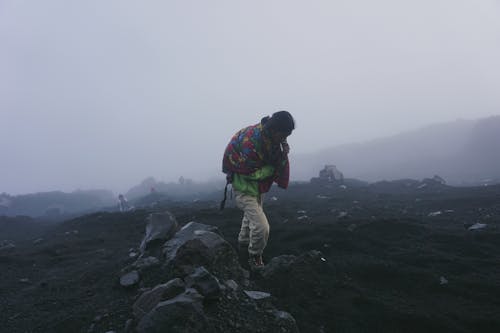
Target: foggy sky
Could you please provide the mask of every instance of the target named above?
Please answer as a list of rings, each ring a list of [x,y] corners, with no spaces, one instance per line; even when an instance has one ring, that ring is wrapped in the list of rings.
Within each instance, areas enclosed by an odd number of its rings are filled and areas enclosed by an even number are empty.
[[[149,175],[163,181],[176,181],[181,175],[196,180],[223,178],[220,168],[223,149],[234,132],[278,110],[289,110],[296,119],[297,129],[289,139],[292,152],[303,153],[339,144],[382,137],[437,122],[452,121],[459,118],[472,119],[500,113],[500,0],[465,1],[451,0],[390,1],[386,0],[304,1],[278,0],[254,1],[202,1],[48,0],[40,1],[0,0],[0,192],[15,194],[39,191],[102,188],[125,191]]]

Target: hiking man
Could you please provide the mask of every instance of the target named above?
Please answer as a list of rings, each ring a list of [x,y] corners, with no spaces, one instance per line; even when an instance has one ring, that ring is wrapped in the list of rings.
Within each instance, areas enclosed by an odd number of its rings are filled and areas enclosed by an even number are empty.
[[[129,211],[133,209],[134,208],[130,206],[127,199],[122,195],[124,194],[119,194],[118,198],[119,202],[119,204],[118,202],[120,212],[124,212]]]
[[[237,207],[243,211],[243,217],[238,238],[239,248],[248,248],[250,268],[259,268],[264,266],[262,254],[267,244],[269,233],[269,224],[263,209],[263,194],[269,191],[272,184],[276,182],[279,187],[287,189],[289,180],[289,162],[288,158],[289,148],[286,140],[295,128],[295,122],[291,114],[285,110],[274,113],[271,117],[264,117],[260,123],[243,128],[234,135],[227,146],[224,153],[222,170],[227,176],[228,183],[231,183],[235,194],[235,200]],[[220,207],[224,208],[224,200]]]

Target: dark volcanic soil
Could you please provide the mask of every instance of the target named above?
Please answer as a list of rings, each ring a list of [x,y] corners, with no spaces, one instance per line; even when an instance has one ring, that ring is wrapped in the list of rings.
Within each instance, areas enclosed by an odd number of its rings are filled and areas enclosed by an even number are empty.
[[[271,226],[271,236],[264,260],[283,254],[300,254],[312,249],[321,250],[324,258],[323,264],[311,270],[296,265],[290,273],[271,282],[256,281],[261,290],[271,292],[275,298],[277,307],[291,313],[296,319],[301,332],[499,332],[500,325],[500,186],[473,188],[456,188],[443,186],[419,188],[404,182],[389,182],[357,188],[342,188],[337,185],[292,184],[288,191],[274,190],[266,196],[266,209]],[[27,236],[11,235],[13,221],[0,220],[0,239],[15,239],[16,248],[0,251],[0,328],[1,332],[86,332],[93,323],[96,332],[123,331],[125,321],[131,317],[131,307],[138,294],[138,290],[126,290],[119,286],[120,270],[134,260],[128,256],[131,248],[137,249],[144,234],[145,218],[151,211],[170,210],[182,224],[192,221],[218,226],[225,238],[235,246],[241,215],[231,204],[221,214],[216,201],[202,201],[194,203],[167,202],[130,213],[98,213],[84,216],[39,230],[22,221]],[[466,229],[476,222],[487,224],[486,228],[473,231]]]

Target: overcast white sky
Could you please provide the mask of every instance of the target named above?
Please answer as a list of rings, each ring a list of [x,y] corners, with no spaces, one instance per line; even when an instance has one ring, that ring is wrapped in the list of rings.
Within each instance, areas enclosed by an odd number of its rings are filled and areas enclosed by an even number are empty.
[[[385,136],[437,122],[453,121],[458,118],[473,119],[500,113],[500,0],[350,0],[300,1],[284,0],[222,1],[212,0],[130,1],[126,0],[44,1],[0,0],[0,192],[15,194],[39,191],[102,188],[123,192],[149,175],[164,181],[177,180],[181,175],[195,180],[223,177],[220,171],[221,155],[232,134],[242,127],[258,122],[261,117],[285,108],[296,117],[297,128],[289,140],[293,153],[309,152],[328,146]]]

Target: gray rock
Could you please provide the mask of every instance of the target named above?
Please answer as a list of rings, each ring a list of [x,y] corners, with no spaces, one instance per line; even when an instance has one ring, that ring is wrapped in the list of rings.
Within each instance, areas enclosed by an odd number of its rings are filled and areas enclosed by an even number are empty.
[[[272,258],[270,262],[262,269],[261,274],[264,278],[266,278],[270,276],[273,276],[276,272],[281,271],[288,268],[292,265],[293,265],[297,257],[293,255],[283,255],[276,257]]]
[[[134,320],[132,319],[128,319],[125,324],[124,328],[124,332],[127,333],[133,333],[134,329],[133,331],[133,326]]]
[[[187,289],[185,292],[172,299],[161,302],[141,319],[137,327],[137,333],[161,333],[165,332],[174,333],[196,333],[213,332],[209,325],[208,320],[203,311],[202,303],[203,297],[195,289]]]
[[[298,333],[299,332],[294,318],[290,313],[283,311],[275,310],[270,312],[275,316],[275,318],[277,326],[279,326],[281,332],[294,332]]]
[[[34,245],[36,245],[41,243],[45,240],[42,238],[37,238],[39,239],[35,239],[33,242]]]
[[[244,293],[250,298],[254,300],[261,300],[272,297],[271,296],[271,294],[265,292],[259,291],[244,290]]]
[[[145,236],[142,241],[140,247],[141,253],[143,253],[156,245],[160,245],[170,238],[177,230],[178,224],[174,216],[169,212],[167,211],[162,213],[153,213],[148,216]]]
[[[216,227],[198,223],[194,222],[189,222],[176,233],[174,237],[165,243],[163,247],[163,252],[167,260],[168,261],[172,260],[176,255],[178,249],[188,241],[197,238],[201,235],[203,231],[218,232]]]
[[[120,278],[120,282],[121,286],[126,287],[131,287],[135,285],[139,282],[140,278],[139,274],[138,272],[134,270],[124,275]]]
[[[203,266],[214,275],[225,280],[230,278],[239,281],[243,278],[243,271],[239,263],[238,257],[232,246],[219,235],[205,229],[214,230],[214,227],[207,226],[192,222],[173,236],[173,238],[166,242],[164,246],[165,264],[173,268],[176,274],[183,276],[194,273],[195,267]]]
[[[230,288],[233,291],[237,291],[239,287],[237,283],[234,280],[230,279],[225,281],[226,286]]]
[[[0,241],[0,252],[7,252],[12,250],[16,248],[16,247],[13,241],[7,240],[2,240],[4,241]]]
[[[152,310],[157,304],[161,302],[175,297],[185,291],[185,284],[181,279],[177,278],[167,282],[167,283],[158,285],[151,290],[143,293],[136,301],[133,306],[133,313],[136,318],[139,319]]]
[[[221,287],[216,277],[211,274],[203,267],[197,267],[194,273],[186,277],[185,280],[187,286],[195,288],[198,292],[208,299],[214,299],[218,298],[221,293]]]
[[[151,256],[147,257],[142,257],[135,261],[130,267],[133,269],[140,270],[138,271],[143,271],[151,267],[153,267],[159,265],[160,263],[159,259],[155,257]]]

